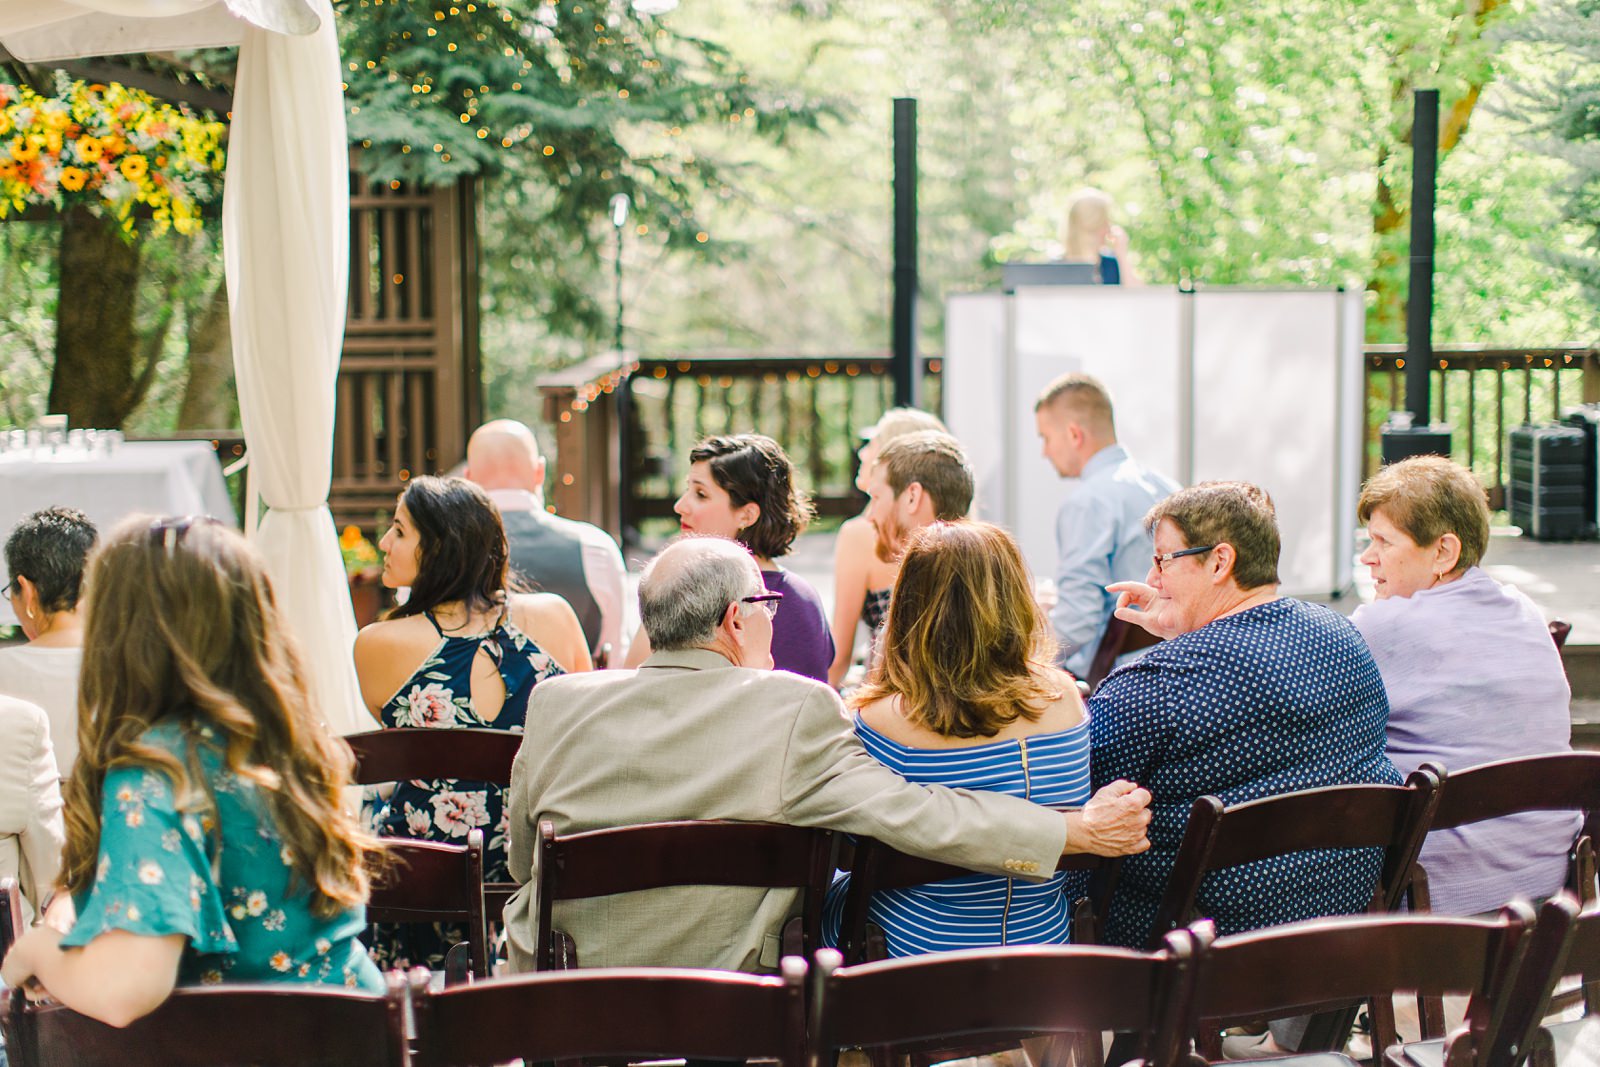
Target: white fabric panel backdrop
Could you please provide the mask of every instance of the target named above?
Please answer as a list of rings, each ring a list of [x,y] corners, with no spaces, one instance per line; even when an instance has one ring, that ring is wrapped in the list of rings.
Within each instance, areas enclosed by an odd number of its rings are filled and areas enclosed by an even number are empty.
[[[348,155],[337,39],[330,0],[0,0],[0,44],[23,61],[39,63],[95,55],[239,44],[240,51],[224,198],[224,241],[236,376],[253,486],[245,526],[252,531],[257,488],[270,508],[254,537],[271,570],[281,607],[304,650],[319,705],[334,731],[344,734],[374,726],[362,704],[350,654],[356,630],[333,522],[328,507],[336,377],[343,333],[348,275]]]
[[[1035,398],[1052,376],[1075,370],[1096,374],[1113,394],[1119,438],[1136,458],[1185,484],[1221,477],[1254,480],[1274,495],[1283,543],[1280,571],[1286,596],[1339,596],[1353,589],[1355,510],[1361,474],[1363,309],[1360,292],[1210,288],[1191,293],[1158,287],[1018,287],[1014,294],[969,294],[948,299],[944,361],[946,422],[967,447],[979,476],[979,514],[1013,530],[1035,575],[1053,575],[1057,553],[1053,524],[1058,508],[1078,482],[1060,479],[1040,454],[1032,408]]]

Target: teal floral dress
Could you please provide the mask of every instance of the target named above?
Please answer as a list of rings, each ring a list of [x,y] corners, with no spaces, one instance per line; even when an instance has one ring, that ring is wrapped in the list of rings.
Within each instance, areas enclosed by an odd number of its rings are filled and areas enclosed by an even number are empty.
[[[349,908],[326,920],[313,914],[311,890],[293,873],[291,853],[280,837],[267,800],[253,783],[227,770],[221,746],[210,727],[192,728],[169,720],[144,733],[142,743],[170,751],[181,764],[198,770],[197,802],[180,807],[167,772],[144,766],[118,766],[107,772],[103,787],[98,868],[93,886],[73,898],[78,918],[62,947],[80,947],[110,929],[150,936],[181,934],[187,938],[178,973],[178,985],[261,982],[324,983],[383,992],[382,976],[358,939],[365,925],[364,908]]]
[[[485,634],[447,636],[431,613],[424,613],[441,637],[439,645],[379,711],[384,727],[501,729],[520,734],[524,728],[528,700],[536,683],[563,673],[563,669],[503,615]],[[510,820],[503,787],[483,781],[441,779],[398,782],[389,797],[374,809],[374,828],[381,835],[464,844],[471,829],[480,828],[485,834],[484,875],[486,883],[511,881],[506,854]],[[367,938],[376,959],[386,968],[422,966],[441,970],[447,950],[466,936],[462,924],[374,924]],[[480,715],[471,704],[471,670],[478,655],[487,655],[497,666],[506,694],[499,713],[491,720]]]

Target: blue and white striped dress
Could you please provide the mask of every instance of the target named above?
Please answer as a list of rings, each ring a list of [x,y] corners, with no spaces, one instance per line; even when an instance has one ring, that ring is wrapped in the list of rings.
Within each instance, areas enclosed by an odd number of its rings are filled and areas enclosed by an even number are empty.
[[[901,957],[950,950],[1017,944],[1066,943],[1070,936],[1071,902],[1065,898],[1065,873],[1041,883],[989,875],[974,874],[927,885],[874,893],[869,912],[870,921],[884,930],[890,957]],[[1064,731],[950,749],[924,749],[905,746],[875,731],[858,717],[854,728],[870,755],[913,783],[996,792],[1021,797],[1052,808],[1083,805],[1091,797],[1088,720]],[[849,878],[847,874],[836,881],[828,894],[824,925],[824,942],[836,945]]]

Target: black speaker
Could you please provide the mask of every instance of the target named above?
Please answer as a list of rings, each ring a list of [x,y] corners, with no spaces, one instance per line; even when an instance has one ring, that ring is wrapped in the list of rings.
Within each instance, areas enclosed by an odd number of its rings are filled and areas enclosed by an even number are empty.
[[[1449,457],[1451,450],[1451,426],[1442,423],[1427,426],[1402,428],[1385,426],[1381,434],[1381,458],[1384,465],[1415,456],[1434,455]]]

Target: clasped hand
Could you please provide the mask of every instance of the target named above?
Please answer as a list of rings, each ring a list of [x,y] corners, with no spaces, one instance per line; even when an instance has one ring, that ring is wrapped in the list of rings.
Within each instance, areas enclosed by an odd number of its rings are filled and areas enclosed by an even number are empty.
[[[1152,799],[1149,791],[1125,780],[1116,780],[1099,789],[1083,808],[1081,826],[1084,837],[1084,851],[1101,856],[1122,856],[1143,852],[1151,846],[1146,833],[1151,819],[1149,807]]]

